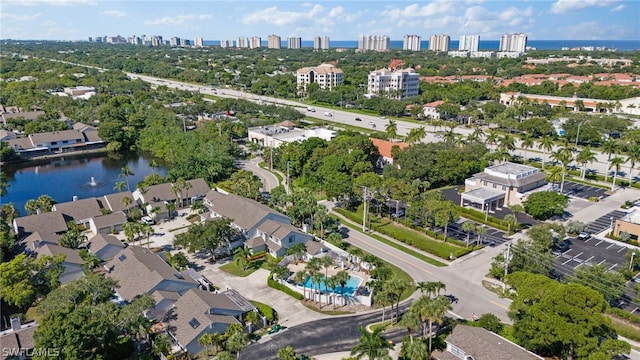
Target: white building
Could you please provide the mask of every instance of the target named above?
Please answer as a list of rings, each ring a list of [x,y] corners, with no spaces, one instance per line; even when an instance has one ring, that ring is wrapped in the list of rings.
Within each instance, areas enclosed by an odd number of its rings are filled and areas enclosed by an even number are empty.
[[[287,40],[287,48],[290,49],[300,49],[301,47],[301,37],[288,37]]]
[[[233,48],[234,46],[234,41],[232,40],[220,40],[220,44],[221,48]]]
[[[275,49],[280,49],[281,47],[281,37],[277,35],[269,35],[268,38],[268,48]]]
[[[249,44],[249,48],[254,49],[256,48],[260,48],[262,46],[261,43],[261,37],[255,36],[254,36],[250,38]]]
[[[300,142],[315,137],[330,141],[337,135],[336,131],[322,128],[301,129],[290,126],[277,125],[270,125],[268,126],[252,127],[248,129],[248,137],[250,141],[265,147],[276,148],[284,144],[295,142]],[[291,124],[284,124],[287,125],[293,125]]]
[[[435,35],[435,34],[430,36],[429,43],[429,50],[434,51],[438,51],[447,52],[449,49],[450,36],[448,35]]]
[[[501,37],[500,41],[499,52],[515,52],[524,53],[526,49],[527,35],[520,33],[516,33],[514,34],[505,34]]]
[[[403,46],[403,50],[418,51],[420,51],[421,43],[421,37],[418,35],[405,35],[404,37]]]
[[[469,57],[470,53],[470,52],[466,50],[461,50],[457,51],[453,50],[455,51],[448,51],[448,55],[451,57],[461,57],[465,58]]]
[[[236,46],[239,48],[248,48],[249,46],[248,39],[245,37],[239,37],[236,43]]]
[[[470,57],[473,58],[491,58],[495,57],[495,53],[492,51],[473,51],[475,52],[470,52]]]
[[[380,36],[376,35],[376,36],[369,35],[369,36],[362,35],[359,37],[358,48],[359,51],[371,51],[369,50],[378,51],[385,51],[389,49],[390,38],[385,35]]]
[[[322,64],[316,67],[307,67],[299,69],[296,73],[297,81],[297,88],[300,93],[306,93],[307,85],[313,83],[318,83],[321,89],[332,91],[337,86],[343,84],[343,71],[331,64]]]
[[[458,50],[463,51],[461,50],[465,50],[471,52],[477,52],[479,48],[480,35],[461,35],[460,37]]]
[[[314,49],[316,50],[320,49],[324,50],[329,49],[330,45],[330,40],[328,36],[320,37],[321,36],[318,36],[314,37]]]
[[[196,37],[194,40],[194,46],[197,47],[203,47],[203,38],[201,37]]]
[[[496,56],[498,59],[503,58],[519,58],[524,53],[520,52],[502,51],[496,53]]]
[[[368,75],[368,93],[372,95],[379,95],[391,98],[401,99],[407,97],[419,95],[419,75],[414,69],[410,68],[399,70],[392,70],[384,68],[379,70],[373,71]]]

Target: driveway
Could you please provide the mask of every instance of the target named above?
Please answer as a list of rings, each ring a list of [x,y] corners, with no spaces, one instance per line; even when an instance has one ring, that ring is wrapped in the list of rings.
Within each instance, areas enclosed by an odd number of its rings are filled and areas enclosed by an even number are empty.
[[[258,163],[263,160],[260,158],[255,158],[249,161],[240,161],[238,162],[245,170],[250,171],[259,178],[261,179],[263,185],[262,190],[271,192],[270,191],[279,185],[279,181],[277,177],[272,173],[258,166]]]

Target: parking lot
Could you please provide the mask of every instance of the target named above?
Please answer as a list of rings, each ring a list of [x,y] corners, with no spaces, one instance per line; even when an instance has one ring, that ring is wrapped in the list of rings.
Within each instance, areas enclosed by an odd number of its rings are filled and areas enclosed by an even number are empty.
[[[487,233],[481,236],[481,240],[485,245],[496,246],[504,243],[510,240],[510,239],[504,237],[505,233],[502,231],[486,226],[485,227]],[[481,224],[462,218],[458,222],[452,223],[447,227],[447,237],[466,242],[467,238],[467,233],[462,228],[462,223],[469,221],[473,222],[477,226]],[[477,234],[475,231],[471,231],[469,236],[471,245],[477,240]],[[437,228],[436,232],[443,234],[443,228]]]
[[[603,231],[612,226],[613,222],[624,217],[627,213],[619,210],[615,210],[611,212],[606,214],[595,220],[591,223],[589,225],[588,231],[592,234],[597,234]]]
[[[609,196],[606,193],[607,190],[602,188],[583,184],[577,183],[570,181],[565,181],[563,189],[565,195],[568,195],[585,199],[588,199],[592,197],[595,197],[601,200]]]
[[[571,237],[568,249],[556,256],[555,266],[554,268],[560,276],[572,276],[575,268],[581,265],[604,265],[610,270],[621,271],[626,264],[625,255],[629,250],[627,247],[603,240],[593,238],[583,241]]]

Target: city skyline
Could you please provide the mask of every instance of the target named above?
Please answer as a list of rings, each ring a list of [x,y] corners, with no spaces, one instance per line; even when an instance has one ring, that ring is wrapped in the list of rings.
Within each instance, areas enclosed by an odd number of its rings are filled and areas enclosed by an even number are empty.
[[[503,1],[477,0],[444,1],[372,1],[368,2],[344,1],[301,2],[285,1],[165,1],[159,2],[137,1],[128,2],[97,0],[5,0],[0,7],[0,37],[4,39],[85,40],[89,37],[102,36],[161,35],[167,38],[178,37],[192,40],[201,36],[204,40],[218,40],[257,36],[264,38],[271,34],[277,34],[282,38],[295,37],[310,40],[317,36],[327,36],[334,40],[356,40],[362,35],[385,35],[394,40],[401,40],[406,34],[416,34],[425,39],[434,34],[446,34],[455,39],[462,35],[475,34],[486,40],[496,40],[506,33],[525,33],[530,40],[640,40],[640,29],[637,23],[637,15],[640,11],[640,2],[619,0],[601,1],[595,0]]]

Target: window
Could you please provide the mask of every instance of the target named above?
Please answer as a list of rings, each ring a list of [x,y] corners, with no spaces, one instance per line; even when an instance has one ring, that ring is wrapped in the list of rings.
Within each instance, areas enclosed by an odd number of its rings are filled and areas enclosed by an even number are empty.
[[[492,184],[494,189],[497,188],[497,184],[494,183]]]
[[[119,256],[118,259],[118,260],[122,262],[123,261],[126,259],[126,256],[123,254]]]
[[[200,325],[199,321],[197,319],[193,318],[189,321],[189,325],[194,329],[198,328]]]
[[[503,185],[502,188],[503,192],[504,191],[506,190],[506,186]]]

